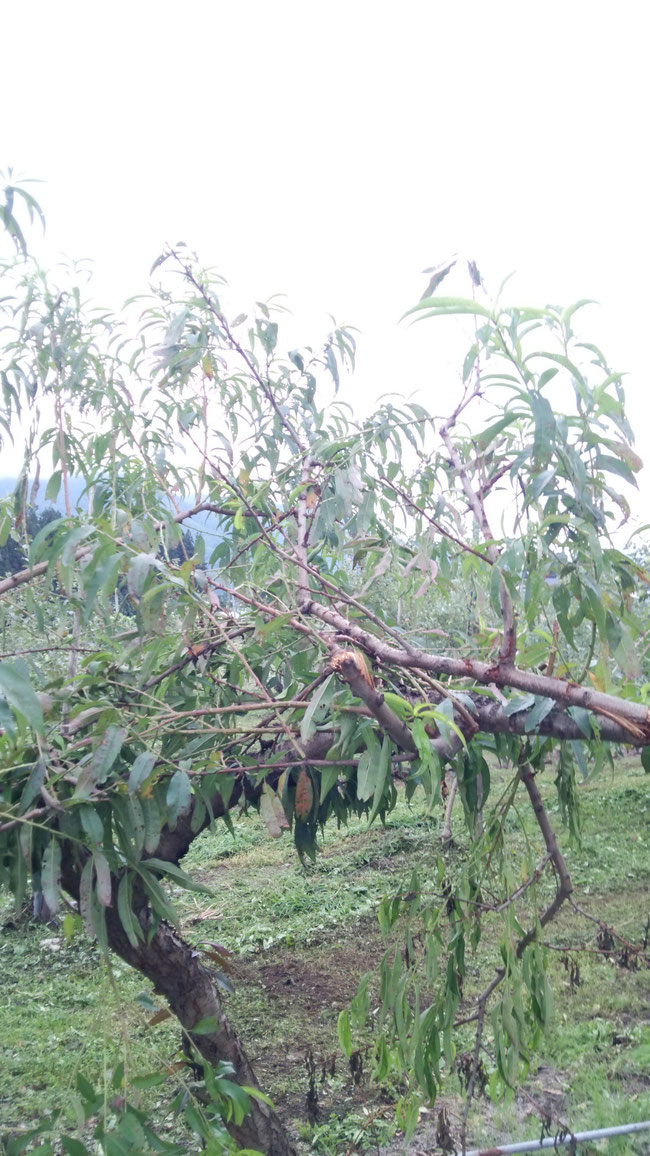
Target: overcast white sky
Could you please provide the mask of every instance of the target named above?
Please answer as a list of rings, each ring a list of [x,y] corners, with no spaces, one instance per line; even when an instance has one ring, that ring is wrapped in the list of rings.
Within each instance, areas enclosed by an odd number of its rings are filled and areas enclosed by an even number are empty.
[[[304,342],[321,337],[329,312],[362,328],[357,396],[369,400],[387,390],[449,391],[434,350],[441,322],[397,328],[398,317],[418,298],[426,283],[420,271],[458,250],[475,258],[489,286],[518,270],[511,293],[528,303],[565,302],[585,295],[600,300],[589,331],[619,369],[630,370],[627,395],[642,457],[648,419],[646,279],[649,261],[647,9],[637,1],[568,0],[468,2],[347,0],[212,0],[30,3],[3,7],[0,55],[0,165],[47,182],[37,191],[48,217],[47,252],[94,258],[97,295],[112,305],[145,287],[148,268],[166,240],[185,239],[241,289],[257,298],[284,291],[304,327]]]

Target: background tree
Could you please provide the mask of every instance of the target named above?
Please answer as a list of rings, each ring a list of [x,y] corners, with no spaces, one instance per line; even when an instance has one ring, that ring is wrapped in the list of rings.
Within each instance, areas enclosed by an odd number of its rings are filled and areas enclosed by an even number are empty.
[[[31,472],[52,457],[46,498],[61,500],[63,512],[29,541],[29,562],[0,581],[4,614],[31,613],[47,639],[40,649],[18,645],[0,663],[3,799],[0,827],[3,878],[20,904],[30,877],[39,879],[49,908],[56,912],[62,889],[78,903],[86,932],[149,978],[178,1018],[194,1062],[230,1063],[240,1084],[255,1090],[255,1075],[226,1016],[208,964],[181,936],[164,882],[197,887],[180,865],[193,839],[236,805],[256,806],[274,838],[290,827],[300,856],[316,855],[318,826],[353,813],[383,818],[395,803],[397,778],[438,805],[445,767],[454,768],[473,852],[452,885],[438,861],[427,880],[412,876],[380,908],[382,926],[403,925],[406,950],[387,955],[379,969],[382,1015],[375,1045],[375,1074],[400,1071],[408,1084],[399,1119],[411,1131],[422,1098],[432,1101],[453,1063],[457,1028],[476,1023],[462,1136],[476,1079],[489,1008],[496,1060],[495,1091],[515,1083],[551,1007],[539,932],[573,896],[572,882],[535,780],[556,745],[558,798],[575,835],[580,831],[574,775],[589,751],[602,762],[611,742],[650,745],[650,725],[635,644],[640,628],[635,597],[646,572],[612,541],[611,532],[629,512],[619,482],[632,483],[640,465],[626,419],[621,379],[596,346],[576,339],[572,308],[519,309],[485,297],[476,267],[469,263],[470,297],[437,295],[451,264],[436,272],[410,319],[470,318],[474,329],[451,414],[439,416],[417,402],[384,402],[367,421],[356,421],[339,393],[342,376],[355,364],[353,331],[337,326],[319,346],[281,351],[278,307],[272,301],[230,318],[224,282],[179,245],[158,258],[151,301],[136,319],[86,308],[75,285],[55,285],[26,259],[4,264],[2,378],[9,421],[28,430],[25,467],[3,514],[4,541],[25,517]],[[291,1145],[271,1106],[253,1092],[227,1122],[236,1143],[268,1153],[288,1154]],[[536,816],[544,851],[515,886],[507,864],[507,818],[523,790]],[[465,961],[490,918],[502,924],[499,970],[483,992],[464,989]],[[339,1027],[345,1051],[369,1011],[368,978]],[[497,801],[490,799],[490,754],[512,765],[511,783]],[[537,919],[520,927],[514,905],[524,890],[536,896]],[[433,999],[423,1000],[420,976],[438,976]],[[218,1127],[203,1120],[204,1137],[223,1144]],[[72,502],[72,478],[83,480],[83,502]],[[118,595],[125,588],[134,614],[126,618]],[[415,610],[427,598],[434,621]]]

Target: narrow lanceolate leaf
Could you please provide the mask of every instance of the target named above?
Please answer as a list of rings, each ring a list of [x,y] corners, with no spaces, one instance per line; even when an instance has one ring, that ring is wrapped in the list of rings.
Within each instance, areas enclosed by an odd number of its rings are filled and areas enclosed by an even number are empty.
[[[273,838],[279,838],[284,830],[288,828],[289,824],[280,799],[268,784],[264,783],[260,800],[260,815],[270,834]]]
[[[346,1056],[350,1057],[352,1049],[350,1021],[348,1012],[345,1008],[339,1015],[337,1023],[337,1032],[340,1045]]]
[[[192,794],[190,778],[185,771],[179,770],[172,777],[169,783],[166,799],[167,809],[167,820],[170,828],[174,829],[179,818],[188,812],[191,806]]]
[[[366,749],[359,758],[357,770],[357,798],[361,801],[366,801],[371,798],[374,794],[376,783],[377,774],[379,767],[379,760],[376,752],[370,749]]]
[[[174,926],[178,926],[178,918],[176,910],[155,876],[141,866],[138,870],[146,891],[156,912]]]
[[[328,692],[334,676],[330,675],[317,690],[312,698],[306,711],[303,717],[300,729],[300,736],[303,743],[307,742],[313,735],[316,729],[315,722],[315,715]]]
[[[144,798],[141,801],[141,807],[144,823],[144,851],[149,854],[153,853],[158,845],[163,822],[160,808],[156,797]]]
[[[45,773],[45,764],[40,758],[34,765],[31,771],[22,793],[18,810],[18,814],[22,815],[29,809],[34,800],[38,795],[44,783]]]
[[[132,794],[139,790],[150,774],[156,762],[156,754],[151,751],[140,752],[133,764],[129,775],[128,786],[128,793]]]
[[[310,816],[313,807],[314,795],[312,782],[308,771],[303,767],[299,774],[296,787],[294,803],[294,812],[297,817],[304,820]]]
[[[39,733],[43,733],[43,717],[41,705],[28,679],[17,669],[15,664],[10,662],[0,662],[0,694],[4,696],[13,711],[23,717],[32,728]]]
[[[380,809],[387,785],[390,778],[391,770],[391,744],[388,737],[384,737],[380,755],[375,788],[371,813],[368,821],[372,823]]]
[[[79,893],[79,908],[82,920],[86,933],[91,939],[95,939],[95,930],[92,917],[91,901],[94,866],[94,859],[90,856],[85,863],[81,873]]]
[[[60,884],[61,880],[61,846],[58,838],[52,837],[46,848],[42,866],[41,877],[42,892],[48,907],[53,914],[57,912],[59,907]]]
[[[201,883],[190,876],[175,864],[155,857],[150,857],[144,861],[147,869],[155,869],[170,876],[176,882],[185,889],[196,892],[211,895],[215,894],[214,890],[207,885]]]
[[[94,856],[96,878],[97,896],[101,905],[107,908],[111,903],[111,874],[107,859],[103,853],[98,851]]]
[[[404,314],[403,318],[420,313],[420,318],[416,317],[415,320],[437,316],[465,314],[480,316],[491,318],[491,311],[474,300],[448,297],[430,297],[421,300],[419,304],[413,307]]]
[[[118,885],[117,900],[118,912],[123,928],[132,947],[137,947],[139,940],[144,938],[143,932],[137,919],[132,909],[133,876],[126,870]]]
[[[88,798],[95,787],[104,781],[121,750],[126,732],[125,728],[110,725],[105,732],[89,763],[82,769],[77,782],[74,794],[75,798]]]

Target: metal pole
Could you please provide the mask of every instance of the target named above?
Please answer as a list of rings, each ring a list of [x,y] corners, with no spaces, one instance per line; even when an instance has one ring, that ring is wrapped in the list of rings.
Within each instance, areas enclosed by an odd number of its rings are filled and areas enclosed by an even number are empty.
[[[647,1121],[576,1133],[570,1133],[564,1138],[546,1137],[540,1140],[532,1140],[511,1144],[467,1151],[466,1156],[506,1156],[506,1154],[523,1153],[548,1149],[560,1146],[568,1146],[575,1143],[650,1130],[650,1120]]]

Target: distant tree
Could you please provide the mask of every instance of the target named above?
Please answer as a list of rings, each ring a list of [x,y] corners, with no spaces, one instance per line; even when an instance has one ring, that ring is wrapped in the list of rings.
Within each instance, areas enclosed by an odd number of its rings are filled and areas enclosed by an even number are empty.
[[[51,612],[67,618],[65,671],[26,651],[0,663],[3,787],[0,838],[2,880],[20,900],[35,873],[52,912],[62,889],[78,903],[86,932],[150,979],[179,1019],[194,1062],[231,1063],[239,1083],[255,1089],[255,1074],[225,1014],[207,956],[183,939],[164,883],[198,888],[180,865],[194,839],[238,803],[258,807],[272,837],[291,827],[299,855],[315,856],[319,826],[352,813],[384,818],[396,802],[396,777],[438,806],[445,767],[455,770],[471,847],[453,889],[433,860],[432,878],[406,877],[380,907],[381,926],[404,928],[405,951],[388,954],[381,966],[382,1021],[375,1034],[375,1070],[380,1079],[395,1071],[407,1083],[399,1120],[412,1131],[422,1099],[432,1102],[453,1064],[457,1030],[476,1024],[461,1144],[491,1008],[496,1091],[514,1085],[549,1014],[550,993],[540,932],[573,897],[573,883],[536,782],[551,748],[560,749],[556,789],[574,835],[580,834],[575,771],[588,748],[602,761],[612,741],[650,749],[650,717],[639,679],[637,589],[648,580],[641,564],[614,544],[610,532],[629,512],[618,483],[634,484],[640,464],[625,414],[622,382],[598,348],[573,334],[577,309],[513,307],[485,296],[473,263],[468,297],[441,296],[438,286],[450,267],[434,272],[427,296],[410,311],[411,320],[469,319],[473,330],[459,379],[436,397],[459,396],[442,417],[415,402],[385,401],[366,421],[356,422],[338,391],[356,356],[353,332],[337,326],[319,346],[281,351],[278,311],[271,302],[230,319],[223,283],[180,246],[165,250],[151,272],[163,278],[138,326],[83,307],[78,290],[54,285],[30,263],[4,266],[2,376],[10,421],[21,405],[40,432],[29,445],[28,464],[52,455],[49,498],[62,494],[63,516],[31,541],[29,566],[0,580],[6,612],[26,598],[44,621]],[[252,1091],[227,1123],[236,1144],[278,1156],[292,1149],[275,1111]],[[467,959],[491,921],[500,927],[494,978],[477,997],[462,996]],[[506,854],[509,826],[523,794],[539,823],[540,854],[530,843],[513,889]],[[526,928],[517,924],[515,901],[550,876],[551,896]],[[370,1005],[367,984],[338,1025],[346,1052]],[[494,802],[490,795],[490,753],[512,768],[508,789]],[[225,1142],[215,1123],[202,1116],[193,1121],[212,1149]],[[127,631],[114,596],[125,584],[134,612]],[[87,509],[73,508],[69,482],[73,476],[85,482]],[[416,939],[426,975],[438,977],[427,998],[413,960]],[[200,513],[207,526],[190,541],[182,533]],[[16,527],[16,503],[5,502],[4,527]],[[402,604],[384,583],[395,573]],[[414,609],[429,599],[430,620]],[[132,1152],[125,1124],[119,1143]]]
[[[4,542],[0,542],[0,576],[14,574],[26,566],[28,562],[28,546],[42,528],[54,521],[60,516],[53,507],[48,507],[38,510],[31,506],[27,508],[24,523],[24,531],[22,537],[20,532],[14,530],[9,533]]]

